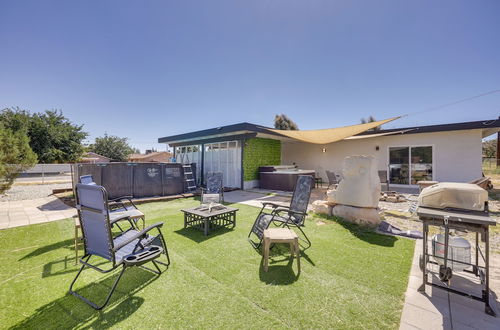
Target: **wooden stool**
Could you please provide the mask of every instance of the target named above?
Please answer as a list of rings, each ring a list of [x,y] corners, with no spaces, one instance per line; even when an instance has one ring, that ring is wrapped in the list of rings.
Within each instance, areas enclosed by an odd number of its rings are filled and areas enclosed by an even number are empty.
[[[298,238],[297,234],[293,231],[287,228],[271,228],[264,230],[263,241],[263,251],[264,265],[264,269],[267,273],[268,269],[269,250],[272,243],[289,243],[292,257],[296,256],[297,260],[298,271],[300,274],[300,252],[299,247]]]
[[[78,250],[79,246],[83,245],[83,243],[82,239],[79,235],[79,228],[81,231],[81,225],[78,217],[74,217],[74,239],[75,259],[75,264],[79,263],[78,262]]]

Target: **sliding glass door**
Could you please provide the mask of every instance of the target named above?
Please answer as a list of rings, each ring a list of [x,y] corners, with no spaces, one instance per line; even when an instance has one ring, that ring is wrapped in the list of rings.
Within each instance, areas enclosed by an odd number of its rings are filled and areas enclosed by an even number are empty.
[[[389,147],[389,172],[390,183],[397,184],[417,184],[418,181],[428,180],[432,180],[433,161],[432,156],[432,146],[420,146],[416,147]]]

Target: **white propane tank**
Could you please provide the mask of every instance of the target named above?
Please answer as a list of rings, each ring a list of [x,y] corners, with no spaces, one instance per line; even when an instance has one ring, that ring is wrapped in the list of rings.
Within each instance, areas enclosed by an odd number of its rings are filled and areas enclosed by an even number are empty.
[[[465,239],[461,237],[455,236],[450,235],[448,244],[448,267],[450,267],[455,271],[462,271],[470,266],[455,262],[449,261],[451,259],[458,261],[467,263],[471,263],[471,246],[469,242]],[[436,262],[441,265],[444,265],[444,259],[445,243],[445,234],[435,234],[432,239],[433,254],[442,258],[435,258]]]

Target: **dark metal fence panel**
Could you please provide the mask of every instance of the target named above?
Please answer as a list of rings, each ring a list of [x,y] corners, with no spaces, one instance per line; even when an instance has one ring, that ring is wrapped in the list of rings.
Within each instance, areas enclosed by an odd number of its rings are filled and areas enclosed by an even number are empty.
[[[73,182],[77,183],[80,176],[91,174],[97,184],[104,186],[108,192],[109,198],[115,198],[125,196],[132,196],[136,198],[150,197],[172,195],[180,194],[186,192],[185,185],[184,174],[182,168],[182,164],[172,163],[101,163],[97,164],[75,164]],[[193,167],[194,172],[197,170]]]
[[[101,170],[102,166],[99,164],[77,164],[76,166],[77,170],[73,172],[76,177],[74,182],[78,182],[80,176],[87,175],[92,175],[95,183],[99,185],[102,185],[101,174]]]
[[[134,168],[134,197],[138,198],[145,197],[160,196],[163,194],[162,181],[162,164],[146,163],[138,163]]]
[[[170,195],[177,194],[185,191],[185,184],[183,172],[182,168],[182,164],[176,164],[174,163],[170,164],[166,163],[168,164],[164,164],[163,173],[163,195]]]
[[[105,187],[108,193],[108,197],[111,199],[120,197],[125,196],[133,196],[134,191],[133,186],[133,174],[134,164],[130,163],[116,163],[108,165],[102,167],[102,172],[101,185]]]

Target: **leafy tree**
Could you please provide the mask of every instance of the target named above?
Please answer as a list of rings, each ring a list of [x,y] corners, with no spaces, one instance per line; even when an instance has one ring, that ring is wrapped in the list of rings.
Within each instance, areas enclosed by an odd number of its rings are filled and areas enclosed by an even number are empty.
[[[364,124],[378,121],[371,115],[367,118],[369,119],[362,118],[361,120],[361,123]],[[379,126],[377,126],[373,128],[368,131],[377,131],[381,130],[381,127]]]
[[[497,152],[497,139],[492,139],[494,140],[490,140],[484,141],[482,143],[482,149],[483,157],[488,158],[498,158],[496,154]]]
[[[74,162],[78,160],[84,152],[84,148],[81,143],[87,137],[87,133],[82,131],[83,127],[73,124],[63,115],[61,111],[50,110],[43,113],[36,113],[32,114],[28,111],[17,108],[8,108],[1,111],[0,115],[0,119],[7,129],[17,132],[22,132],[28,136],[31,149],[37,154],[39,163],[57,163]]]
[[[296,123],[294,122],[288,117],[284,114],[280,114],[282,115],[276,115],[274,121],[274,126],[276,129],[287,130],[297,130],[299,129]]]
[[[129,155],[135,151],[128,143],[128,139],[115,136],[108,136],[106,133],[103,137],[99,137],[95,139],[95,143],[89,146],[90,150],[96,153],[107,157],[112,159],[116,161],[126,161]]]
[[[29,140],[27,135],[22,131],[13,131],[4,127],[3,123],[0,123],[0,194],[9,189],[19,173],[33,166],[37,160],[36,154],[32,150],[29,145]]]

